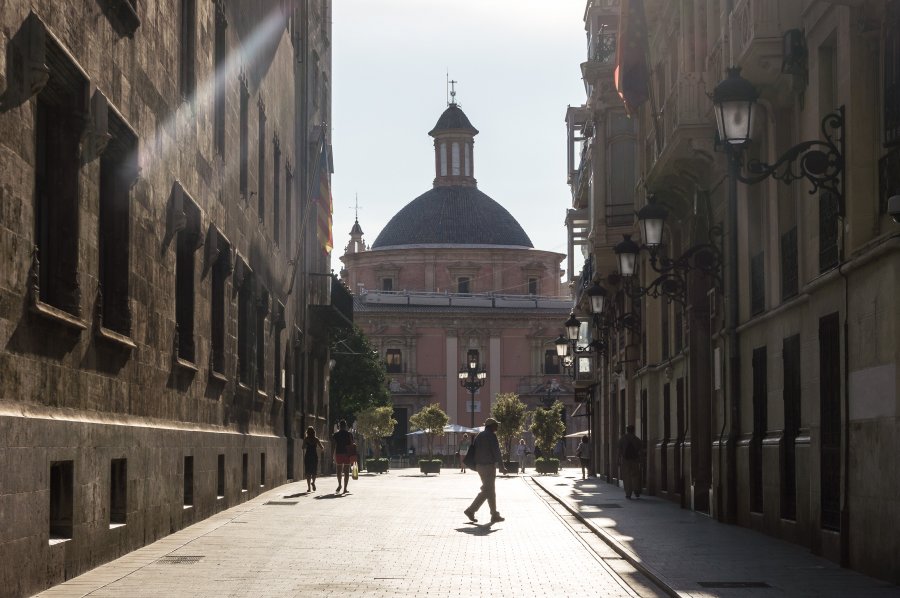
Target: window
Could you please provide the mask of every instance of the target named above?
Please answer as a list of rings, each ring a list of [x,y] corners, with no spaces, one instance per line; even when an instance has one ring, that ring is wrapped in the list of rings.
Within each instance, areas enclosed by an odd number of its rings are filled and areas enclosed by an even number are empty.
[[[235,268],[235,284],[237,288],[238,300],[238,382],[246,387],[253,387],[255,379],[254,374],[255,365],[256,331],[256,324],[254,300],[254,276],[242,258],[238,258]]]
[[[184,456],[183,485],[183,505],[186,507],[194,505],[193,486],[193,456]]]
[[[110,501],[109,505],[110,515],[110,527],[117,525],[122,525],[126,523],[127,503],[127,459],[112,459],[110,469]]]
[[[457,280],[457,292],[460,293],[466,294],[470,293],[470,277],[459,277]]]
[[[749,464],[750,468],[750,508],[752,512],[762,513],[764,508],[763,499],[763,441],[766,435],[767,421],[767,351],[765,346],[753,350],[752,357],[752,393],[753,429],[750,444]]]
[[[888,0],[885,17],[884,66],[883,82],[884,88],[883,106],[884,114],[883,118],[884,126],[883,142],[885,146],[895,146],[900,144],[900,0]]]
[[[818,335],[819,351],[819,378],[821,435],[820,450],[820,488],[821,528],[840,531],[841,471],[841,402],[840,318],[837,312],[820,318]]]
[[[453,142],[451,146],[451,175],[455,176],[459,176],[461,174],[460,167],[460,147],[458,142]]]
[[[465,154],[464,157],[465,171],[465,176],[472,176],[472,171],[471,148],[471,144],[467,143],[464,146],[464,150]]]
[[[55,541],[73,538],[74,484],[73,461],[51,462],[50,471],[50,498],[49,521],[49,536],[51,545]]]
[[[258,104],[258,175],[257,187],[258,209],[258,217],[260,222],[264,222],[265,216],[265,196],[266,186],[265,182],[266,166],[266,118],[264,105],[261,99]]]
[[[550,375],[555,374],[560,374],[560,359],[555,348],[553,349],[549,349],[545,351],[544,360],[544,374]]]
[[[290,163],[285,164],[285,241],[287,245],[289,254],[289,259],[294,259],[293,253],[293,227],[292,216],[293,188],[293,176]]]
[[[281,216],[280,212],[281,208],[280,204],[281,174],[281,152],[279,139],[276,135],[273,141],[273,238],[276,245],[280,245]]]
[[[34,298],[43,303],[77,316],[81,313],[81,300],[78,275],[80,142],[84,126],[82,116],[88,110],[85,101],[87,81],[79,69],[68,59],[64,50],[53,43],[47,42],[45,63],[51,66],[48,82],[37,95],[35,107],[35,241],[38,263],[38,292]]]
[[[244,200],[249,200],[248,179],[249,147],[249,91],[246,79],[242,77],[240,81],[240,114],[239,118],[240,152],[240,172],[239,176],[240,182],[240,194]]]
[[[131,315],[129,305],[130,208],[131,204],[130,191],[137,174],[137,140],[132,131],[110,111],[108,115],[109,131],[112,137],[100,159],[99,216],[99,280],[102,303],[101,319],[103,327],[128,336],[131,329]]]
[[[283,396],[283,380],[284,372],[283,367],[284,363],[282,359],[282,331],[284,327],[284,315],[285,307],[279,302],[273,300],[273,320],[271,326],[271,334],[274,340],[273,376],[274,392],[276,396]]]
[[[311,93],[314,106],[318,108],[319,102],[319,79],[320,75],[319,62],[319,57],[318,53],[314,51],[313,56],[311,74],[311,88],[310,93]]]
[[[223,499],[225,495],[225,455],[220,453],[217,457],[217,499]]]
[[[224,0],[215,0],[214,63],[214,143],[216,151],[224,160],[225,154],[225,95],[226,91],[225,82],[227,47],[226,31],[227,23],[224,7]]]
[[[782,353],[784,378],[783,393],[784,427],[782,468],[781,475],[781,501],[780,518],[796,521],[797,490],[796,485],[796,457],[795,440],[799,436],[801,421],[801,383],[800,336],[797,334],[783,340],[783,349]]]
[[[230,247],[228,241],[212,226],[206,242],[212,264],[210,309],[211,323],[211,367],[214,372],[225,374],[225,333],[226,309],[227,305],[225,283],[232,270]]]
[[[263,451],[260,455],[260,462],[259,483],[260,487],[264,487],[266,483],[266,455]]]
[[[528,294],[533,295],[538,295],[538,279],[534,277],[529,277],[527,282],[528,290]]]
[[[188,362],[195,362],[194,325],[195,291],[195,253],[202,241],[200,230],[200,210],[177,182],[173,191],[175,208],[176,213],[180,204],[185,224],[177,233],[176,242],[176,285],[175,308],[176,313],[177,357]]]
[[[242,492],[246,492],[248,490],[249,486],[248,482],[249,478],[248,465],[248,453],[242,453]]]
[[[660,454],[660,489],[666,493],[668,490],[668,473],[667,460],[668,454],[667,445],[670,439],[671,413],[671,388],[669,383],[665,383],[663,387],[663,431],[662,444]]]
[[[383,278],[382,281],[382,290],[385,291],[393,291],[393,279],[391,278]]]
[[[265,330],[265,324],[268,313],[269,305],[269,301],[268,292],[263,288],[259,288],[258,291],[256,309],[256,326],[255,330],[256,348],[256,388],[261,391],[265,392],[265,361],[266,357]]]
[[[387,349],[385,357],[385,365],[387,373],[403,373],[402,360],[402,354],[400,349],[392,348],[391,349]]]
[[[440,143],[440,176],[446,176],[448,167],[447,162],[447,148],[446,143]]]
[[[196,37],[197,24],[196,17],[196,0],[181,0],[181,21],[179,65],[179,75],[180,91],[183,98],[192,101],[196,86],[195,71]]]

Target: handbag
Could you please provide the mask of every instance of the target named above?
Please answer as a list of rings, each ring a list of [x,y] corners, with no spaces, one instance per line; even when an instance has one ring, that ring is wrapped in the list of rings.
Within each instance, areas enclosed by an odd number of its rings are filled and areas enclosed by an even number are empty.
[[[474,442],[469,448],[463,460],[465,467],[469,469],[476,469],[475,452],[475,447]]]

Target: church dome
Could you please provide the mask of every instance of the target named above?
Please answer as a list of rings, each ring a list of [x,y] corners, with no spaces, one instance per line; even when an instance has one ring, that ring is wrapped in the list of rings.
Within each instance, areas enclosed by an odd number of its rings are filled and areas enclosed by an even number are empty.
[[[452,102],[444,112],[443,112],[435,126],[428,134],[435,137],[439,132],[449,131],[465,131],[472,135],[477,135],[478,131],[471,123],[458,104]]]
[[[388,223],[372,245],[372,249],[414,245],[491,245],[533,248],[532,242],[521,226],[507,210],[490,197],[473,186],[446,186],[437,186],[418,197],[401,209]]]

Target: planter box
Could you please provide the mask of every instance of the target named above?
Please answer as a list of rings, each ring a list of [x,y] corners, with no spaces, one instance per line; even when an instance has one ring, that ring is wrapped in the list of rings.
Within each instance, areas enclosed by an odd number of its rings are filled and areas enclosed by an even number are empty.
[[[546,474],[557,474],[559,469],[559,460],[551,458],[540,458],[535,460],[535,469],[537,473]]]
[[[366,461],[366,470],[370,473],[386,473],[389,467],[389,463],[388,459],[372,459]]]
[[[521,467],[519,461],[505,461],[504,466],[508,474],[517,474]]]
[[[440,461],[427,461],[421,460],[419,462],[420,472],[427,475],[427,474],[432,473],[439,474],[441,469],[441,465],[442,465]]]

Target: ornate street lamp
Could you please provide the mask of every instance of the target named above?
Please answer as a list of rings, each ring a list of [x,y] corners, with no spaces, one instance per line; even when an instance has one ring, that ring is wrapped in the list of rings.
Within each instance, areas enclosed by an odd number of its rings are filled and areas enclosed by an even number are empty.
[[[475,428],[475,394],[477,390],[484,386],[487,376],[487,371],[483,366],[479,367],[478,351],[474,350],[469,350],[467,354],[467,359],[465,364],[459,370],[458,375],[461,386],[470,392],[471,398],[471,427]]]
[[[716,225],[708,231],[713,242],[696,244],[688,249],[677,258],[669,258],[661,251],[663,234],[668,211],[651,196],[645,206],[637,212],[638,224],[645,244],[640,245],[631,239],[631,235],[623,235],[623,240],[614,246],[619,268],[619,273],[626,281],[625,291],[633,300],[645,295],[656,297],[664,296],[668,299],[684,303],[687,283],[687,276],[690,271],[698,271],[715,277],[718,282],[722,261],[721,252],[718,242],[721,236],[721,229]],[[645,287],[633,283],[638,257],[641,251],[647,251],[650,256],[650,266],[659,275]]]
[[[820,127],[824,138],[802,142],[789,149],[773,163],[765,163],[758,160],[750,160],[747,165],[749,176],[741,175],[742,152],[753,140],[756,103],[760,94],[752,83],[741,77],[739,67],[728,68],[728,76],[717,85],[712,94],[712,100],[714,104],[719,138],[723,143],[734,167],[730,174],[737,180],[746,184],[754,184],[771,177],[788,184],[804,177],[813,185],[810,194],[814,194],[821,188],[834,194],[838,200],[839,213],[843,215],[844,199],[843,183],[844,157],[844,110],[843,106],[823,117]]]
[[[727,484],[729,497],[735,495],[737,485],[736,470],[736,445],[740,430],[739,424],[741,411],[740,344],[735,332],[739,319],[738,230],[737,183],[756,184],[770,177],[788,184],[804,177],[812,184],[811,196],[821,189],[830,193],[837,206],[837,215],[844,216],[844,157],[845,143],[843,106],[823,117],[820,128],[824,141],[819,139],[802,142],[789,149],[771,164],[753,159],[747,163],[748,176],[742,175],[743,151],[753,140],[753,125],[759,93],[754,86],[740,75],[740,68],[731,67],[726,78],[716,86],[712,95],[716,116],[719,140],[723,142],[728,160],[727,251],[729,268],[727,274],[725,328],[729,333],[727,337],[728,367],[728,394],[730,398],[730,428],[727,450],[729,464]]]

